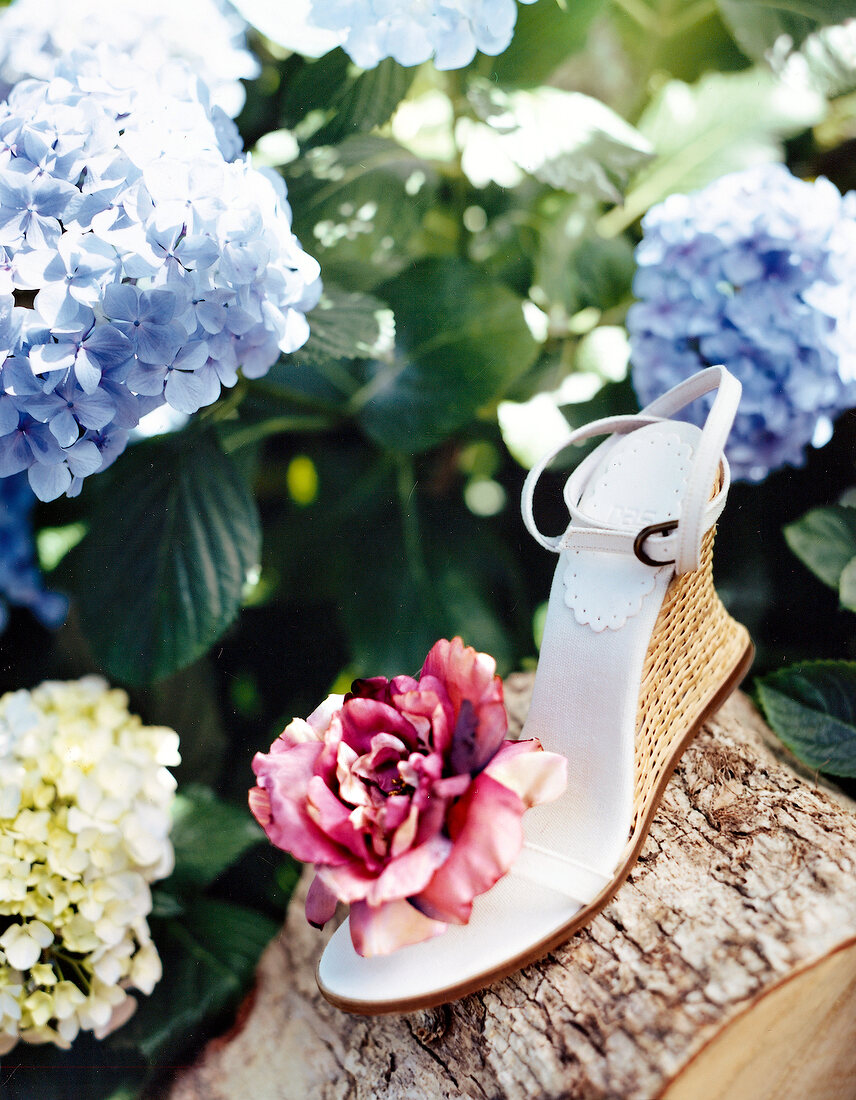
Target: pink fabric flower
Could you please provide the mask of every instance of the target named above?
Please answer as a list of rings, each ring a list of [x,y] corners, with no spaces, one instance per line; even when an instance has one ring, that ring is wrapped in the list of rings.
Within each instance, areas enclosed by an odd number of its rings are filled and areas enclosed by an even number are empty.
[[[435,643],[417,679],[406,676],[357,680],[347,696],[331,696],[307,720],[295,719],[266,754],[257,754],[252,763],[258,785],[250,791],[250,809],[274,844],[302,861],[314,863],[317,871],[306,900],[307,920],[320,927],[332,917],[338,899],[350,903],[350,930],[356,951],[365,956],[384,954],[443,932],[448,923],[467,924],[475,897],[491,888],[509,869],[523,846],[522,815],[530,806],[559,797],[567,783],[567,761],[560,755],[543,751],[538,740],[506,741],[507,723],[501,680],[495,673],[495,660],[454,639]]]

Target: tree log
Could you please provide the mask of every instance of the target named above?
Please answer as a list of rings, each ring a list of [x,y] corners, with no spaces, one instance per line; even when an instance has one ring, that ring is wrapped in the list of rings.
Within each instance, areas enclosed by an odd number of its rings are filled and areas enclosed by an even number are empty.
[[[560,1098],[640,1100],[839,1100],[856,1097],[856,806],[798,766],[771,734],[746,697],[736,694],[703,729],[685,754],[668,788],[639,861],[618,894],[590,926],[544,960],[454,1005],[411,1015],[374,1018],[351,1017],[330,1007],[315,989],[314,969],[326,937],[305,924],[302,908],[306,878],[292,901],[283,933],[267,948],[259,967],[256,987],[231,1034],[209,1044],[196,1064],[173,1083],[169,1100],[345,1100],[430,1100],[434,1098]],[[527,707],[532,677],[517,673],[506,684],[511,723],[519,725]]]

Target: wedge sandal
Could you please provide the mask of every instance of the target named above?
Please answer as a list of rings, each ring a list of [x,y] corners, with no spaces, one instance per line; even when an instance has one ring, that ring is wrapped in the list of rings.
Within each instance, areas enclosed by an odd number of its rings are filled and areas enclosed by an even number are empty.
[[[533,537],[558,557],[533,695],[522,738],[538,738],[546,749],[567,757],[570,778],[564,796],[525,815],[525,845],[509,872],[475,902],[470,922],[387,956],[364,958],[355,952],[346,922],[334,933],[317,967],[317,981],[324,996],[336,1006],[359,1015],[406,1012],[460,998],[538,959],[590,922],[617,890],[637,859],[669,775],[697,730],[739,684],[751,665],[754,651],[746,629],[727,614],[714,589],[711,566],[714,530],[729,488],[729,471],[723,450],[739,401],[740,383],[722,367],[712,367],[684,381],[636,415],[605,418],[573,433],[565,445],[605,434],[609,437],[574,470],[564,490],[571,521],[562,536],[543,536],[533,520],[533,494],[537,480],[558,452],[546,456],[529,474],[523,492],[523,517]],[[686,405],[712,391],[717,392],[703,428],[672,418]]]

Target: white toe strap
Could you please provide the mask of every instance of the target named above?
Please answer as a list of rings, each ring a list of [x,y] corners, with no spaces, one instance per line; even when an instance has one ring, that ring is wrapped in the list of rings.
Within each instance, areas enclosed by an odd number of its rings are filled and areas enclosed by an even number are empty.
[[[578,861],[568,858],[560,853],[526,841],[512,868],[512,874],[560,893],[584,905],[591,901],[603,890],[612,879],[612,875],[606,875]]]

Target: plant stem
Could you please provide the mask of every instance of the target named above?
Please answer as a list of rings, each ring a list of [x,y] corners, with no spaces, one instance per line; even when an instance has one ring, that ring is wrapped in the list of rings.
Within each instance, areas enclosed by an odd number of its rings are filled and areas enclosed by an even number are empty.
[[[660,34],[660,22],[656,13],[642,0],[614,0],[612,2],[642,28],[653,33]]]
[[[245,398],[247,391],[247,383],[245,379],[239,378],[236,384],[226,397],[219,400],[204,410],[199,415],[199,420],[217,423],[230,417],[237,409]]]
[[[248,383],[249,392],[294,405],[318,413],[333,416],[342,416],[342,409],[333,402],[320,398],[314,397],[294,388],[262,379],[256,379]]]
[[[701,0],[682,12],[673,16],[668,31],[668,37],[688,31],[697,24],[711,17],[717,13],[718,7],[715,0]]]
[[[246,446],[274,435],[289,432],[310,432],[324,430],[331,427],[333,422],[330,418],[319,416],[279,416],[258,423],[248,425],[225,437],[223,441],[223,448],[228,455]]]
[[[410,574],[415,584],[417,595],[425,617],[429,622],[433,620],[433,597],[429,574],[424,556],[418,513],[415,505],[416,481],[412,457],[408,455],[398,455],[396,459],[397,471],[397,488],[402,521],[405,554]]]

